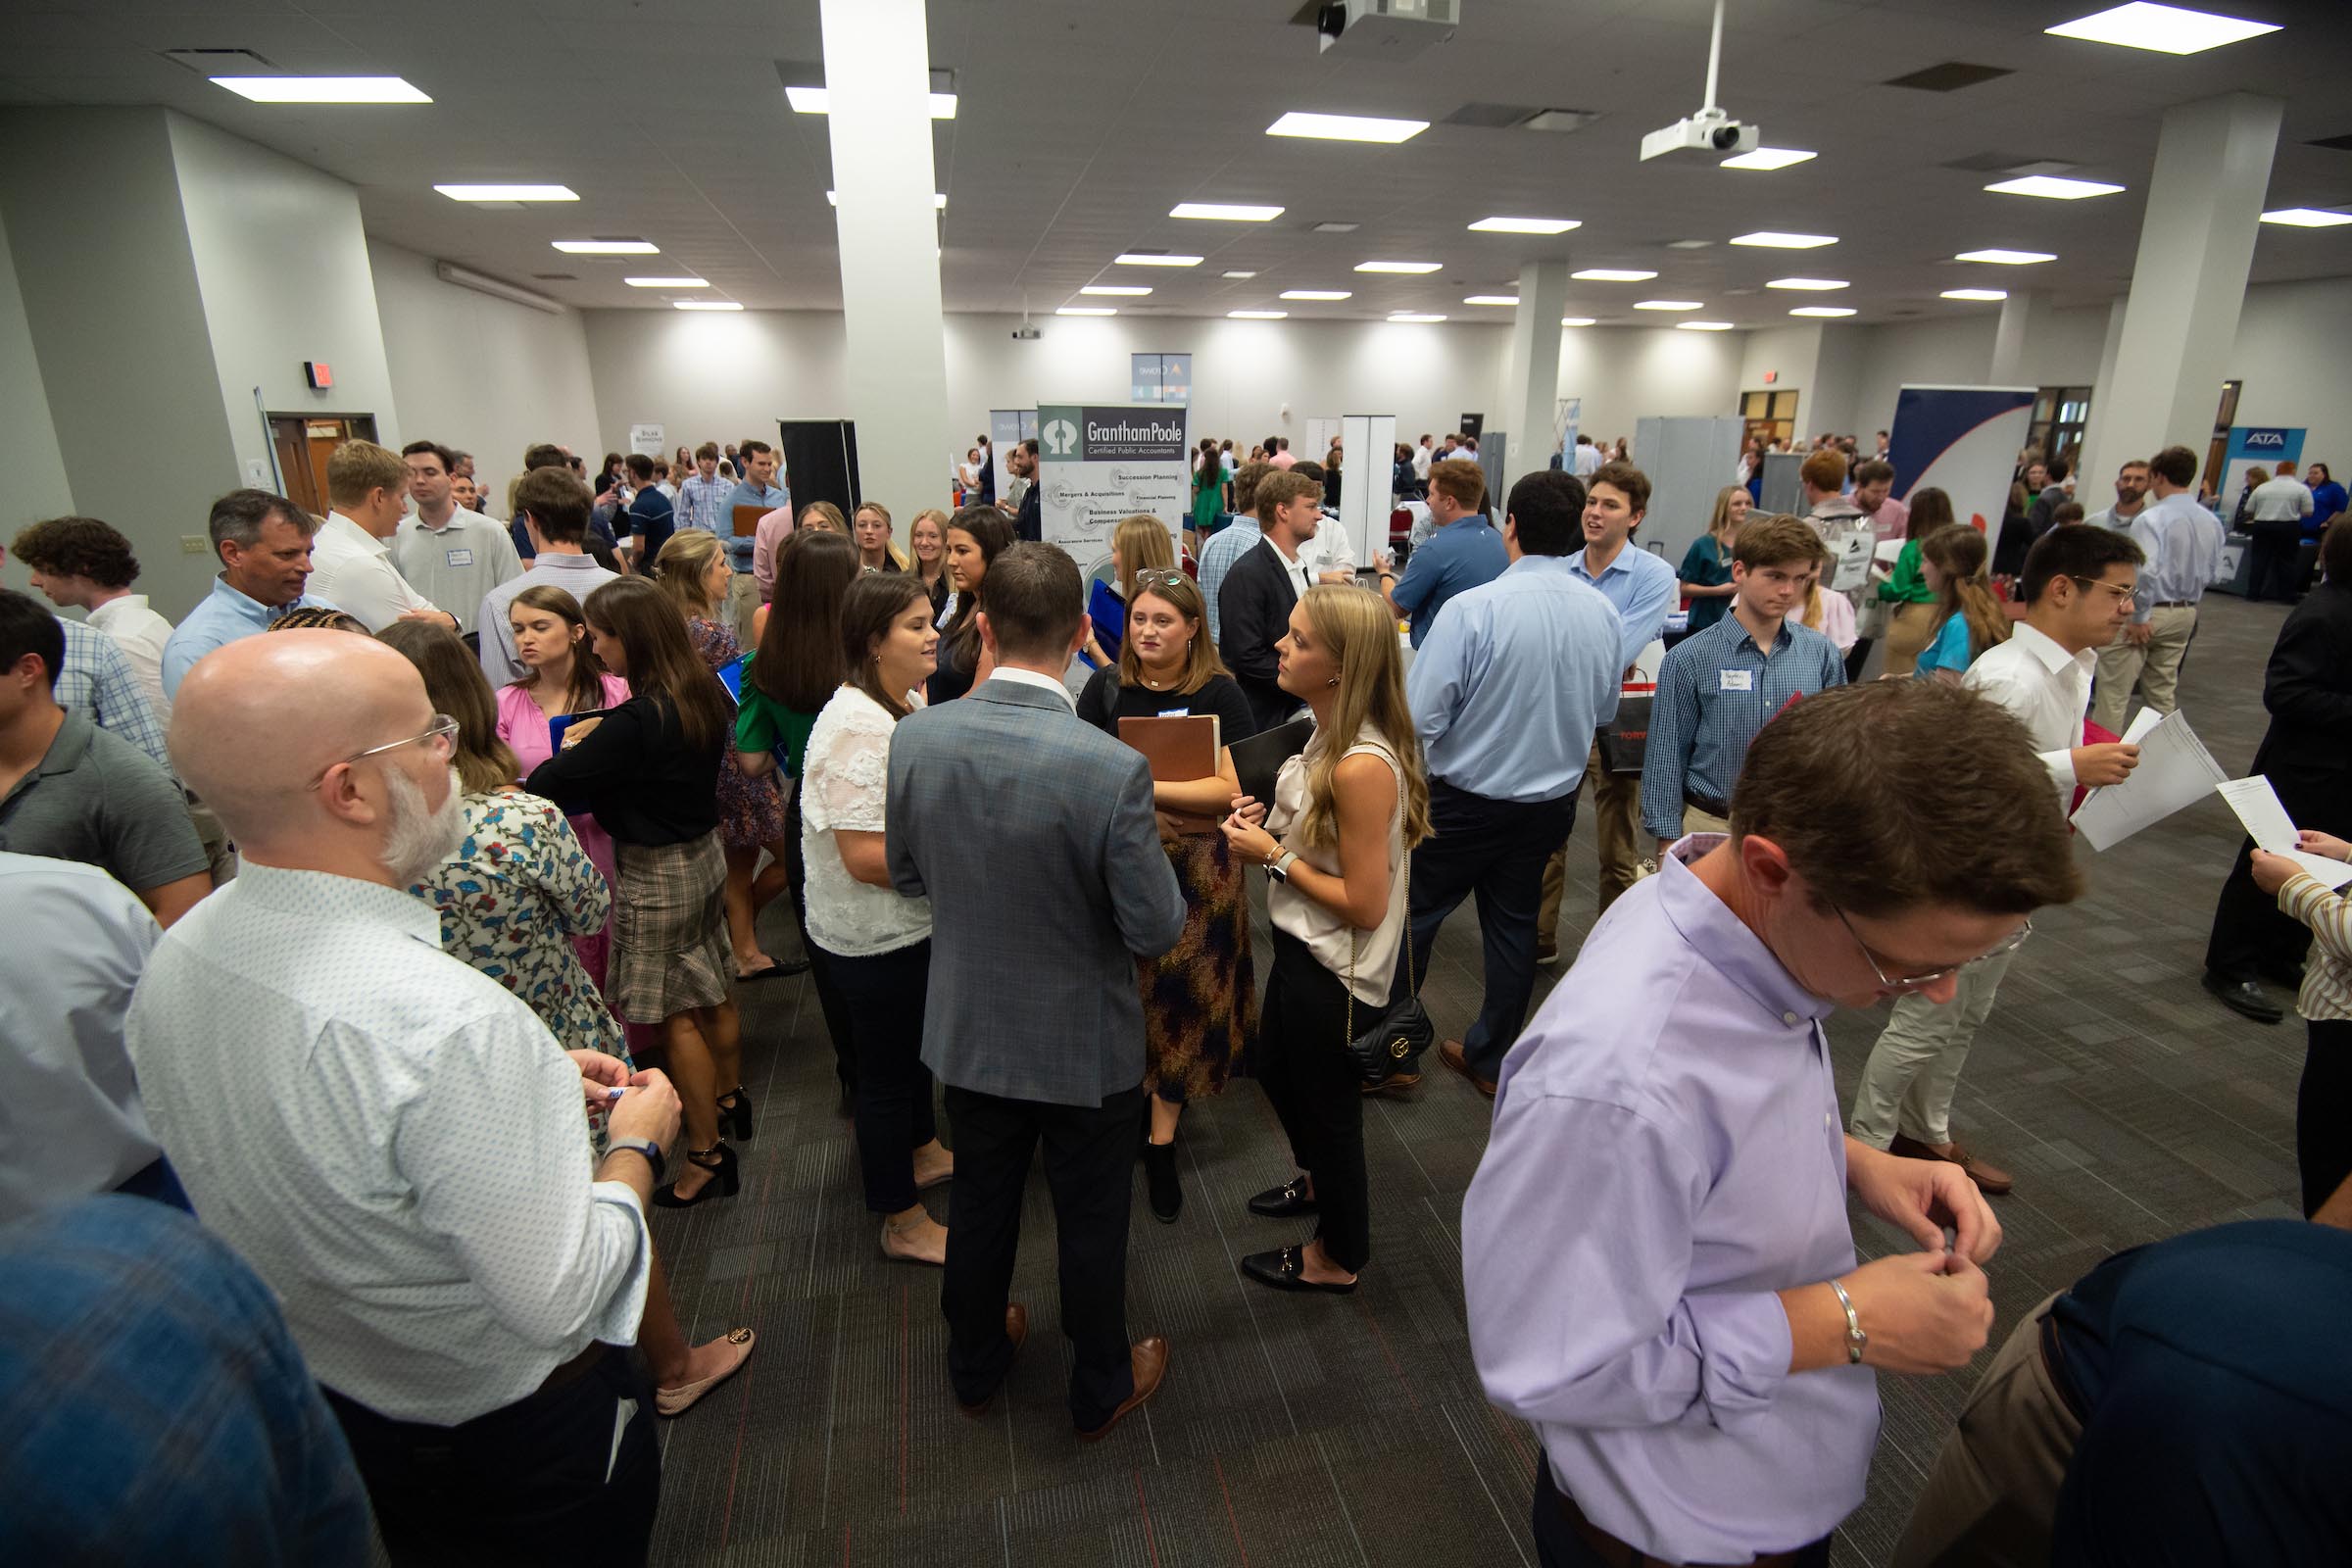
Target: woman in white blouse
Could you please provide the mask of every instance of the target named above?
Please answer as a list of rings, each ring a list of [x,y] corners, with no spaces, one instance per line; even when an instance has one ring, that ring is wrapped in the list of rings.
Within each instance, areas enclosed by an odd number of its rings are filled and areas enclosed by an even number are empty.
[[[880,1247],[889,1257],[945,1265],[947,1229],[930,1218],[916,1193],[953,1175],[953,1156],[936,1139],[931,1074],[920,1058],[930,953],[931,911],[927,898],[904,899],[892,887],[883,845],[891,734],[934,668],[939,639],[924,587],[912,574],[875,573],[853,581],[842,605],[842,636],[849,677],[821,710],[809,735],[801,789],[808,939],[826,955],[828,969],[849,1006],[857,1066],[855,1116],[866,1205],[884,1218]]]

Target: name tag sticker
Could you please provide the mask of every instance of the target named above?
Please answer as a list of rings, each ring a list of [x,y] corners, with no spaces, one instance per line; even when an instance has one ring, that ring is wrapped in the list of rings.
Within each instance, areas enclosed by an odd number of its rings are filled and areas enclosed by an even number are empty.
[[[1719,690],[1729,692],[1749,692],[1753,690],[1753,672],[1745,669],[1724,669],[1719,672]]]
[[[446,565],[453,568],[470,566],[473,563],[473,552],[468,548],[450,548],[445,553]]]
[[[1191,710],[1187,708],[1173,708],[1161,710],[1158,715],[1163,717],[1178,716],[1191,716]]]

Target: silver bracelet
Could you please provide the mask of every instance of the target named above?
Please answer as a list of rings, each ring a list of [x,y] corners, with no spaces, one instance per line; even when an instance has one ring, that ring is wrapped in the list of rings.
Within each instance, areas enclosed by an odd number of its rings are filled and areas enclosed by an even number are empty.
[[[1828,1282],[1841,1304],[1847,1322],[1846,1345],[1849,1365],[1861,1363],[1868,1342],[1868,1336],[1859,1323],[1858,1314],[1848,1293],[1839,1281],[1834,1279]]]

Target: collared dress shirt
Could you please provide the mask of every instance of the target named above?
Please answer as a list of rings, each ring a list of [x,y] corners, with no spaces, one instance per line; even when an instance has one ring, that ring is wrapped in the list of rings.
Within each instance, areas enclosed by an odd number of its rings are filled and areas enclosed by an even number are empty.
[[[415,591],[458,617],[460,633],[477,630],[475,618],[484,597],[495,587],[519,575],[523,567],[506,526],[463,508],[440,529],[429,527],[420,515],[405,519],[391,544],[392,563]]]
[[[2019,620],[2008,640],[1985,651],[1969,667],[1961,684],[1994,702],[2026,725],[2035,750],[2052,776],[2063,813],[2077,784],[2071,750],[2083,743],[2082,724],[2097,664],[2096,654],[2088,649],[2070,656],[2058,643],[2026,621]]]
[[[422,900],[373,882],[252,863],[164,935],[132,1001],[126,1035],[152,1125],[205,1224],[237,1250],[280,1298],[295,1339],[321,1384],[394,1420],[455,1425],[522,1399],[591,1342],[633,1344],[646,1294],[651,1243],[635,1194],[623,1183],[593,1181],[579,1071],[524,1002],[441,949],[438,914]]]
[[[123,654],[104,631],[59,617],[65,632],[65,652],[54,687],[55,700],[63,707],[85,713],[100,727],[137,747],[158,763],[170,777],[176,779],[168,752],[165,729],[139,686],[134,669]]]
[[[1679,581],[1675,566],[1629,539],[1609,564],[1596,575],[1587,568],[1585,550],[1567,558],[1572,571],[1582,580],[1596,588],[1620,614],[1622,629],[1620,670],[1631,666],[1646,644],[1662,635],[1666,619],[1679,598]]]
[[[2220,572],[2226,534],[2220,520],[2185,492],[2148,502],[2128,528],[2147,559],[2136,579],[2133,622],[2147,624],[2157,604],[2196,604]]]
[[[391,560],[389,546],[340,512],[330,512],[314,538],[311,590],[362,621],[372,632],[379,632],[413,611],[439,609],[408,583]]]
[[[264,631],[294,609],[332,609],[339,608],[307,591],[287,606],[266,606],[229,584],[224,575],[217,575],[210,593],[188,614],[166,642],[161,676],[167,695],[173,697],[190,668],[208,653],[223,645]]]
[[[716,477],[705,481],[698,472],[686,478],[679,490],[676,507],[678,527],[700,529],[730,540],[732,534],[731,514],[727,512],[726,499],[735,487],[735,481]]]
[[[791,502],[788,490],[773,485],[760,486],[747,479],[734,484],[720,508],[718,532],[726,542],[733,569],[738,572],[751,571],[753,567],[754,536],[735,536],[733,529],[734,509],[740,506],[757,505],[765,511],[784,510],[790,512]]]
[[[168,731],[172,703],[162,684],[162,661],[165,648],[174,629],[170,621],[150,608],[147,595],[125,594],[88,612],[86,622],[111,637],[128,664],[159,726]]]
[[[1434,531],[1427,541],[1416,546],[1406,563],[1405,569],[1390,590],[1394,605],[1410,618],[1409,644],[1418,651],[1446,604],[1456,594],[1499,576],[1509,560],[1500,536],[1485,514],[1467,514]]]
[[[1589,479],[1605,462],[1597,446],[1580,443],[1573,450],[1571,461],[1572,471],[1579,479]]]
[[[1581,782],[1596,727],[1614,715],[1620,689],[1620,622],[1616,610],[1557,556],[1525,556],[1494,581],[1458,594],[1409,665],[1405,688],[1430,776],[1486,800],[1536,804],[1573,794]]]
[[[2312,513],[2314,506],[2313,492],[2297,479],[2281,475],[2254,488],[2249,497],[2251,519],[2257,521],[2298,521]]]
[[[1232,523],[1203,543],[1198,564],[1198,583],[1206,605],[1210,638],[1213,642],[1219,635],[1219,591],[1233,564],[1257,544],[1263,536],[1261,527],[1255,516],[1237,514]]]
[[[1789,1326],[1776,1292],[1844,1275],[1857,1264],[1846,1213],[1843,1129],[1822,1022],[1833,1004],[1808,993],[1687,864],[1725,840],[1693,834],[1614,905],[1502,1064],[1490,1142],[1463,1203],[1462,1239],[1471,1348],[1488,1398],[1537,1427],[1556,1482],[1595,1525],[1639,1550],[1672,1562],[1740,1562],[1821,1539],[1861,1501],[1881,1420],[1873,1370],[1850,1364],[1791,1375]]]
[[[1768,654],[1734,613],[1670,649],[1661,667],[1644,753],[1641,804],[1643,826],[1659,840],[1680,838],[1686,791],[1728,804],[1749,742],[1791,699],[1845,684],[1843,662],[1834,642],[1820,632],[1785,619]]]
[[[584,607],[588,595],[603,584],[619,579],[588,555],[541,551],[523,572],[493,589],[483,597],[477,620],[479,662],[494,690],[520,678],[524,672],[514,648],[509,614],[514,599],[530,586],[545,585],[563,588]]]

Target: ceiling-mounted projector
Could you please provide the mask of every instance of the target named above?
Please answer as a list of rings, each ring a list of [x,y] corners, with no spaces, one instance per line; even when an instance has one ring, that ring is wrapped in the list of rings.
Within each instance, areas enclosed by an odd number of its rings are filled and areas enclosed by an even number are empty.
[[[1701,111],[1671,125],[1648,133],[1642,138],[1641,156],[1643,161],[1680,152],[1696,152],[1719,158],[1754,151],[1761,143],[1759,127],[1732,120],[1725,111],[1717,108]]]
[[[1448,41],[1459,24],[1460,0],[1330,0],[1313,8],[1319,52],[1339,51],[1344,56],[1394,63],[1414,57],[1431,44]],[[1297,20],[1306,20],[1303,11]]]

